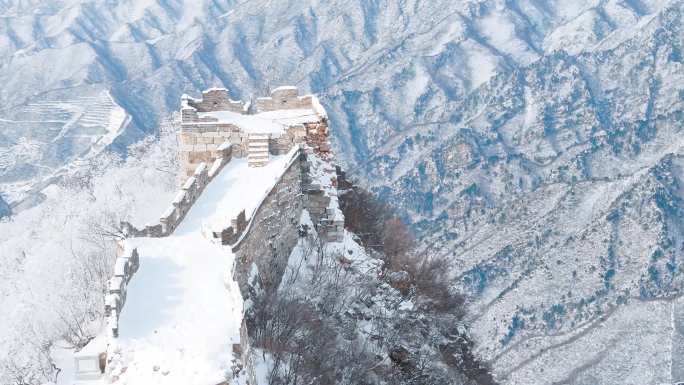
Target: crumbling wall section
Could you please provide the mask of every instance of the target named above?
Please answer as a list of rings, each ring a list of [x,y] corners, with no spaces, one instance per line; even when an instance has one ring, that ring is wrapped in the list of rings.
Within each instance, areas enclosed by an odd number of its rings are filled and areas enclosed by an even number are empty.
[[[249,223],[247,231],[243,236],[233,247],[236,258],[236,265],[233,272],[234,278],[240,287],[244,299],[249,298],[248,279],[253,264],[257,267],[261,286],[268,290],[272,290],[278,286],[282,277],[289,255],[297,242],[299,218],[304,207],[303,190],[304,175],[306,171],[306,154],[300,151],[292,162],[249,219]]]
[[[319,155],[325,158],[330,157],[330,152],[329,131],[327,119],[322,119],[321,121],[314,123],[305,123],[305,135],[304,137],[307,144]]]
[[[321,242],[342,242],[344,232],[344,218],[339,209],[337,198],[336,168],[329,162],[314,153],[314,149],[303,145],[284,173],[251,216],[244,234],[232,248],[235,255],[235,264],[233,270],[233,278],[238,284],[245,304],[257,302],[261,296],[271,294],[277,291],[285,272],[291,254],[301,237],[306,235],[307,229],[300,226],[303,210],[307,211]],[[256,320],[247,304],[241,329],[241,341],[237,349],[242,368],[251,384],[257,384],[255,374],[255,352],[251,347],[250,332],[254,327]]]
[[[210,116],[199,117],[201,112],[228,111],[241,114],[251,114],[245,102],[231,100],[226,89],[219,88],[203,92],[201,100],[184,95],[181,102],[181,130],[179,137],[184,178],[190,177],[199,163],[212,163],[217,157],[221,146],[231,146],[232,155],[239,158],[248,156],[250,146],[249,135],[239,127]],[[311,95],[300,96],[297,87],[287,86],[276,88],[269,97],[256,98],[256,113],[284,110],[305,109],[314,111],[317,117],[315,122],[286,124],[283,134],[262,134],[267,136],[269,155],[285,155],[295,144],[307,143],[320,154],[327,154],[330,149],[328,139],[327,114],[315,96]],[[256,167],[264,162],[252,162]]]
[[[214,233],[214,237],[226,240],[225,244],[233,244],[233,250],[236,256],[236,264],[233,274],[245,299],[249,298],[248,280],[252,270],[256,266],[260,287],[266,290],[273,290],[279,285],[288,258],[297,242],[300,233],[299,222],[303,210],[307,210],[313,222],[319,238],[325,242],[338,242],[342,240],[344,231],[344,218],[339,208],[337,198],[337,187],[335,181],[336,169],[316,155],[311,155],[313,149],[306,147],[298,151],[286,170],[250,216],[246,225],[238,225],[234,221],[232,226],[221,233]],[[320,174],[329,177],[326,186],[322,186]],[[244,229],[245,233],[241,235],[235,233]],[[238,238],[234,245],[231,241]],[[314,167],[316,172],[311,172]]]

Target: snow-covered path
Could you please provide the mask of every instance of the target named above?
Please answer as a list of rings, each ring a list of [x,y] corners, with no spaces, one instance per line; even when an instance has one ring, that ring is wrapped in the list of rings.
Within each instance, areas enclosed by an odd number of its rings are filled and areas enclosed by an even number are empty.
[[[128,241],[139,250],[141,267],[129,284],[126,303],[120,316],[118,345],[121,367],[126,367],[116,384],[180,384],[215,385],[229,377],[232,355],[232,344],[239,342],[239,330],[242,314],[242,300],[236,283],[230,278],[233,258],[230,248],[213,243],[202,235],[202,228],[227,225],[243,208],[249,215],[283,170],[290,156],[273,157],[265,168],[248,168],[246,160],[233,159],[207,187],[173,235],[165,238],[139,238]]]
[[[135,242],[141,256],[141,268],[130,284],[127,300],[119,320],[120,335],[118,341],[127,370],[121,379],[123,384],[167,384],[176,383],[213,385],[219,383],[230,366],[232,344],[238,342],[242,305],[239,293],[234,285],[224,286],[224,277],[232,263],[232,256],[228,249],[209,242],[198,233],[164,239],[140,239]]]

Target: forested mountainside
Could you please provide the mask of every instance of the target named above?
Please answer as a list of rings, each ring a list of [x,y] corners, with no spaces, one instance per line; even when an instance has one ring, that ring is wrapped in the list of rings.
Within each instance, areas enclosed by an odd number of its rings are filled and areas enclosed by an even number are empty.
[[[11,1],[0,2],[0,82],[0,193],[16,213],[51,197],[42,189],[91,163],[105,148],[124,153],[127,145],[157,130],[160,121],[178,107],[179,95],[218,85],[229,88],[234,97],[247,98],[286,83],[318,93],[330,116],[335,152],[352,176],[396,207],[413,226],[420,248],[448,259],[453,286],[471,298],[468,320],[477,343],[476,348],[503,384],[637,384],[681,381],[684,376],[682,280],[682,108],[684,101],[682,16],[683,0],[478,1],[219,1]]]

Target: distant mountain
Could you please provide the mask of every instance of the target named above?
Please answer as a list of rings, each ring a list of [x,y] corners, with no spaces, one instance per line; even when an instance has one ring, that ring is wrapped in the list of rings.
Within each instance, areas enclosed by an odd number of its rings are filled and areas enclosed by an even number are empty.
[[[336,126],[336,144],[349,167],[375,183],[378,170],[367,165],[367,159],[390,153],[408,134],[445,122],[444,104],[459,103],[473,90],[496,74],[525,66],[558,48],[578,53],[611,36],[621,36],[668,3],[662,0],[598,1],[547,1],[525,0],[510,2],[472,0],[417,2],[365,1],[281,1],[259,0],[239,3],[231,0],[96,1],[66,0],[33,1],[11,0],[0,3],[0,83],[0,188],[12,203],[29,198],[74,164],[108,146],[123,151],[128,144],[156,130],[160,120],[179,107],[179,96],[219,84],[231,89],[234,97],[248,98],[279,85],[292,84],[319,93]]]

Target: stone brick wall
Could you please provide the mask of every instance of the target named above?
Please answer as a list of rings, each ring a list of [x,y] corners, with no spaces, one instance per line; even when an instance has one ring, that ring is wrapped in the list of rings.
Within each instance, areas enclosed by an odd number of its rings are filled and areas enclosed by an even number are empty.
[[[279,284],[288,258],[298,239],[298,224],[301,213],[304,208],[303,189],[306,156],[303,152],[299,152],[296,159],[289,166],[249,219],[248,232],[232,247],[236,257],[236,265],[233,273],[244,297],[248,297],[247,281],[252,264],[255,264],[259,272],[262,286],[268,290],[276,288]]]
[[[212,117],[199,118],[198,112],[227,111],[243,114],[248,113],[243,102],[230,100],[227,89],[212,89],[203,93],[202,99],[199,100],[184,96],[182,100],[181,115],[181,130],[179,138],[183,168],[182,174],[184,178],[190,177],[200,162],[210,163],[218,158],[221,146],[231,146],[233,156],[240,158],[248,155],[250,142],[246,133],[235,125],[223,123]],[[281,87],[274,90],[269,97],[256,99],[256,112],[263,112],[292,109],[312,109],[321,118],[318,122],[303,124],[295,124],[286,128],[282,135],[268,134],[268,150],[271,155],[279,155],[287,153],[295,144],[306,142],[319,153],[328,153],[330,149],[328,140],[327,115],[313,95],[300,96],[297,87]],[[251,162],[257,167],[264,162]]]
[[[231,125],[212,125],[192,127],[185,125],[179,135],[181,164],[183,165],[182,175],[187,178],[192,175],[197,166],[201,163],[211,164],[215,160],[222,157],[227,158],[234,155],[239,158],[244,156],[242,148],[245,146],[246,138],[240,131],[238,127]]]

